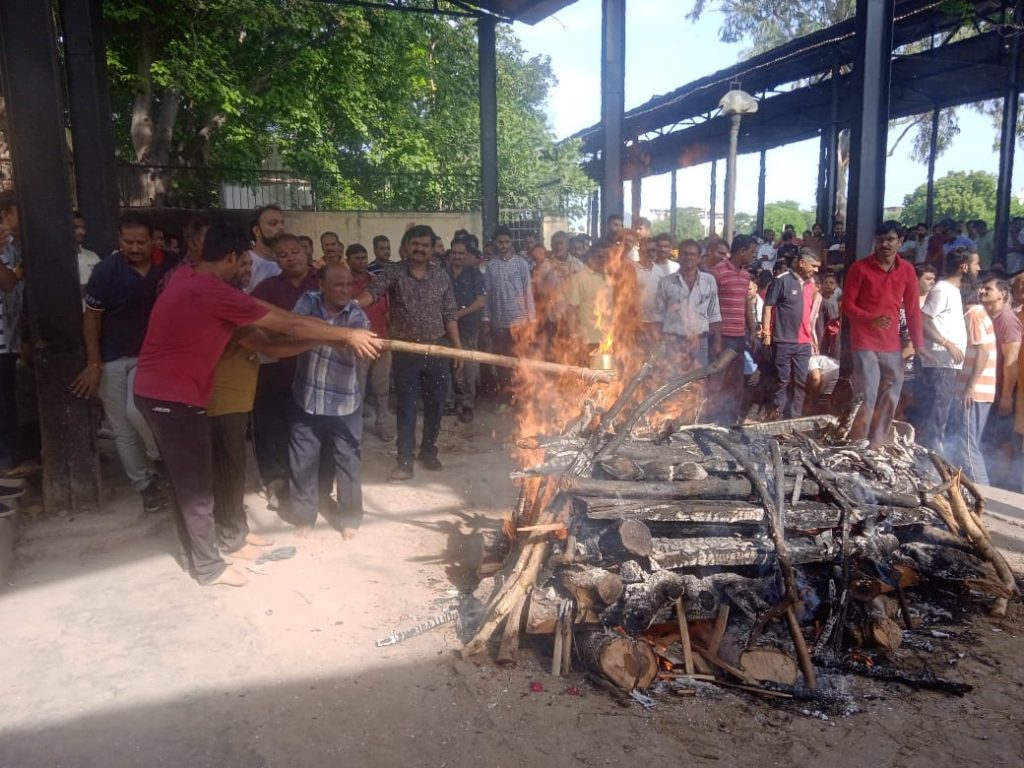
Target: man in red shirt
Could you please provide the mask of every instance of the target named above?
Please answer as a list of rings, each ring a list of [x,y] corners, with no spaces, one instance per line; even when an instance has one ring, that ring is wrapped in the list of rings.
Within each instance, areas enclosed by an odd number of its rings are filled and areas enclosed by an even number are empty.
[[[875,449],[886,442],[902,387],[904,372],[899,331],[900,311],[904,311],[912,343],[916,351],[924,347],[920,305],[918,299],[918,279],[913,265],[900,257],[898,251],[903,239],[903,230],[897,221],[886,221],[875,231],[875,251],[866,258],[857,261],[849,268],[842,298],[842,311],[849,322],[854,368],[853,386],[855,394],[863,396],[864,400],[851,433],[851,439],[867,438]]]
[[[717,284],[721,323],[721,342],[723,348],[735,350],[736,356],[724,372],[719,382],[719,395],[721,399],[717,407],[718,419],[722,424],[733,425],[738,421],[744,406],[744,392],[743,361],[748,339],[757,331],[752,304],[749,299],[750,272],[749,266],[758,247],[757,239],[750,235],[737,235],[732,241],[729,258],[715,265],[711,270]]]
[[[162,455],[177,503],[176,518],[189,569],[200,584],[242,586],[248,581],[244,572],[227,566],[218,549],[213,510],[211,430],[206,408],[212,389],[214,369],[236,326],[253,326],[307,340],[351,345],[360,356],[373,357],[381,344],[370,331],[332,326],[316,319],[300,317],[260,301],[232,288],[230,284],[238,275],[241,254],[249,248],[244,232],[236,227],[219,223],[207,230],[200,264],[179,268],[155,304],[141,350],[134,387],[135,402],[151,428]]]

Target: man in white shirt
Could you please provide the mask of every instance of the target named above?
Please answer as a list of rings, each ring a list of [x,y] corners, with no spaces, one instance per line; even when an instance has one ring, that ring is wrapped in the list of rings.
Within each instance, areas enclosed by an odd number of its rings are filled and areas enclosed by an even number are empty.
[[[759,270],[768,270],[770,273],[773,269],[777,258],[777,250],[774,244],[775,238],[775,232],[771,229],[765,229],[762,234],[761,243],[756,250],[754,260],[754,265]]]
[[[640,244],[638,262],[631,262],[636,272],[639,306],[642,322],[649,332],[645,334],[647,338],[653,340],[657,338],[658,322],[656,308],[656,300],[659,282],[662,276],[655,264],[657,252],[657,243],[652,239],[648,238]]]
[[[717,284],[713,276],[698,269],[700,246],[695,240],[684,240],[679,245],[680,268],[678,272],[661,278],[658,284],[655,308],[667,354],[678,354],[680,364],[698,367],[706,365],[710,355],[717,357],[721,350],[721,319]]]
[[[946,257],[945,277],[937,282],[929,292],[921,311],[926,347],[919,353],[926,402],[930,403],[930,410],[925,419],[920,443],[934,451],[942,452],[955,391],[957,374],[964,361],[967,344],[967,335],[961,292],[962,283],[975,283],[980,267],[979,255],[965,248],[957,248]]]
[[[282,210],[273,204],[257,209],[250,225],[250,234],[254,245],[250,253],[252,257],[252,273],[246,292],[251,293],[259,283],[268,278],[280,274],[281,270],[275,258],[272,247],[273,240],[285,232],[285,223]]]
[[[655,238],[657,248],[655,262],[655,268],[662,277],[676,273],[680,268],[679,264],[671,259],[672,253],[672,237],[667,233],[660,233]]]
[[[81,293],[84,298],[85,288],[93,269],[100,261],[100,257],[94,252],[84,247],[83,243],[86,235],[86,228],[85,219],[77,209],[73,214],[74,233],[78,251],[78,265]]]

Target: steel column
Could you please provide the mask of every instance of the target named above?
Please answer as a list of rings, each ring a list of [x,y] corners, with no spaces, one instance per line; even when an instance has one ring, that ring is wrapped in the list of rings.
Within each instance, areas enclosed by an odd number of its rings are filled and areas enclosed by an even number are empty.
[[[830,153],[828,149],[828,133],[827,129],[822,129],[819,139],[819,155],[816,191],[816,209],[815,216],[816,222],[824,226],[823,216],[827,209],[827,190],[828,168]]]
[[[631,184],[631,227],[635,229],[637,220],[641,217],[642,180],[641,177],[637,176],[632,179]]]
[[[854,97],[851,113],[853,117],[851,128],[849,190],[847,209],[847,260],[864,257],[872,251],[873,234],[883,214],[889,106],[894,9],[895,0],[857,0],[856,25],[857,47],[853,69]]]
[[[729,146],[726,169],[723,230],[723,237],[730,243],[733,237],[735,208],[736,173],[739,129],[742,117],[740,114],[730,114],[729,119]]]
[[[602,0],[601,116],[603,129],[601,200],[601,232],[605,231],[608,217],[614,214],[622,215],[624,206],[622,168],[623,140],[623,125],[625,106],[625,0]]]
[[[766,193],[766,150],[760,151],[760,161],[758,187],[758,197],[756,221],[756,231],[759,237],[762,233],[764,228]]]
[[[838,158],[839,132],[839,103],[840,67],[837,60],[832,67],[831,88],[830,121],[825,130],[825,141],[828,152],[826,170],[826,185],[824,202],[826,214],[823,224],[827,237],[832,238],[836,211],[838,188],[839,167]]]
[[[716,234],[716,224],[717,212],[716,208],[717,202],[717,160],[713,160],[711,166],[710,191],[709,220],[709,228],[708,235]]]
[[[119,207],[105,48],[102,25],[102,0],[60,0],[61,21],[66,64],[68,101],[72,134],[78,208],[87,223],[86,245],[104,257],[116,247]]]
[[[482,15],[477,21],[478,33],[478,68],[481,164],[482,226],[482,242],[490,238],[498,224],[499,209],[498,200],[497,96],[496,37],[496,18]]]
[[[18,201],[20,240],[25,266],[25,288],[43,447],[43,499],[49,512],[78,510],[98,504],[98,465],[89,403],[70,396],[68,389],[74,377],[84,369],[82,322],[76,250],[73,233],[70,164],[65,137],[63,100],[56,45],[57,36],[49,3],[20,0],[0,0],[0,70],[3,74],[8,134]]]
[[[1010,210],[1012,191],[1014,157],[1016,141],[1016,129],[1019,111],[1020,89],[1018,71],[1020,60],[1020,35],[1011,35],[1006,42],[1009,48],[1007,80],[1003,103],[1003,116],[1000,142],[999,173],[997,183],[996,218],[994,236],[995,250],[994,259],[1012,269],[1012,265],[1006,264],[1008,246]],[[1014,15],[1014,23],[1021,23],[1020,7]]]
[[[674,244],[677,239],[678,228],[677,193],[677,170],[673,169],[671,173],[670,202],[670,212],[669,216],[670,224],[670,234]]]
[[[932,110],[930,129],[927,181],[925,221],[929,229],[933,226],[934,210],[934,187],[935,165],[936,160],[940,111],[936,108]]]

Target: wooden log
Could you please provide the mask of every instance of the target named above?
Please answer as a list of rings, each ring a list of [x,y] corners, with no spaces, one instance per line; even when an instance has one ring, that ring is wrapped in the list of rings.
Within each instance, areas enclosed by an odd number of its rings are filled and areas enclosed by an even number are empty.
[[[719,606],[713,631],[711,638],[708,644],[708,650],[713,654],[717,655],[726,632],[730,610],[729,605],[724,604]]]
[[[392,339],[381,339],[383,349],[410,353],[433,357],[442,357],[450,359],[468,361],[508,368],[523,368],[554,376],[567,376],[578,377],[585,381],[606,383],[616,380],[616,371],[597,370],[531,359],[499,355],[472,350],[461,349],[435,344],[422,344]]]
[[[713,476],[701,481],[639,482],[594,479],[564,476],[560,478],[560,489],[575,496],[597,496],[609,498],[656,500],[691,499],[730,499],[747,500],[752,494],[752,485],[746,477],[724,478]],[[817,484],[805,481],[803,485],[805,494],[814,496],[819,492]],[[787,493],[792,491],[794,478],[786,478]]]
[[[604,632],[579,633],[576,640],[579,657],[587,668],[594,672],[598,673],[623,690],[644,689],[655,679],[658,669],[656,656],[648,644],[623,635]]]
[[[516,663],[518,651],[521,627],[524,609],[528,596],[523,594],[508,615],[503,632],[496,659],[497,663],[503,665]]]
[[[648,557],[652,550],[652,536],[649,527],[643,522],[639,520],[622,519],[603,526],[598,535],[598,546],[606,558],[618,560],[629,560]]]
[[[693,655],[683,599],[680,597],[675,600],[676,614],[679,628],[684,659],[684,668],[687,675],[692,675],[695,673]]]
[[[557,575],[562,587],[575,599],[580,611],[584,612],[596,608],[602,608],[615,602],[622,596],[624,588],[621,578],[615,573],[596,567],[577,565],[561,569]]]
[[[758,647],[745,650],[741,653],[739,661],[741,669],[755,679],[762,682],[771,682],[786,685],[796,685],[799,673],[796,661],[783,651],[774,648]]]
[[[552,589],[534,589],[531,593],[526,609],[525,632],[532,635],[553,635],[556,630],[560,608],[563,598]],[[592,610],[575,612],[573,620],[575,625],[595,624],[599,623],[599,612]]]
[[[669,538],[654,537],[650,560],[663,569],[676,569],[710,567],[736,567],[769,565],[776,563],[776,553],[770,541],[764,537],[741,539],[730,537]],[[835,555],[831,547],[808,540],[793,539],[789,547],[791,561],[796,565],[827,561]]]

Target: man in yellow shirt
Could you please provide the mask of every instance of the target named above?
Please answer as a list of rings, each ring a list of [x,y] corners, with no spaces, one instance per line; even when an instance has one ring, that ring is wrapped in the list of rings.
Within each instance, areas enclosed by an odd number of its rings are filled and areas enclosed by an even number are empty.
[[[567,296],[567,303],[570,309],[566,314],[571,336],[580,340],[583,344],[588,355],[595,350],[611,327],[613,303],[612,286],[605,273],[605,268],[608,256],[608,248],[598,244],[591,251],[586,263],[587,268],[573,275],[570,280]]]

